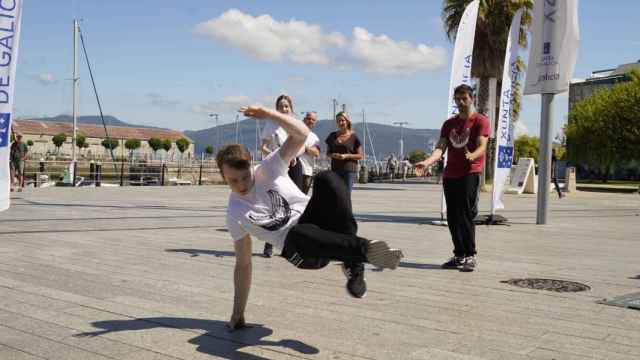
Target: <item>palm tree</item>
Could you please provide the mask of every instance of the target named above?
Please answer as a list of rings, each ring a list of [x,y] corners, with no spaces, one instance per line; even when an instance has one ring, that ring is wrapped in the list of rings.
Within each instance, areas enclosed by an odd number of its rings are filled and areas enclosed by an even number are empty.
[[[503,69],[503,62],[507,44],[509,30],[513,16],[518,9],[524,8],[521,23],[519,43],[523,48],[527,48],[527,30],[531,24],[532,18],[533,0],[480,0],[473,51],[472,76],[479,79],[479,88],[477,96],[477,111],[487,114],[489,106],[489,84],[491,78],[498,78],[497,89],[501,88],[500,79]],[[443,0],[442,17],[446,33],[450,41],[454,41],[457,34],[457,29],[465,9],[472,0]],[[491,153],[486,164],[487,164],[487,178],[492,178],[492,168]],[[520,106],[519,101],[515,106],[514,114],[516,119],[519,114]],[[521,90],[518,83],[515,91]],[[517,65],[524,66],[522,61]],[[495,122],[496,118],[489,121]],[[497,90],[495,94],[501,94]]]

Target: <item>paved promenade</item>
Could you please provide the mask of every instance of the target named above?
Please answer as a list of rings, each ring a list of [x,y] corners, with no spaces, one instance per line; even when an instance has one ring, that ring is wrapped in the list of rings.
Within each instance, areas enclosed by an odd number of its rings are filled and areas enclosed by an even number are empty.
[[[640,196],[634,194],[579,192],[560,200],[550,197],[550,225],[535,226],[535,195],[507,195],[505,216],[512,222],[510,226],[478,226],[478,270],[472,274],[438,268],[452,253],[448,228],[430,225],[429,220],[439,218],[440,186],[421,184],[367,184],[353,191],[354,207],[363,237],[386,240],[407,254],[399,270],[378,272],[367,268],[369,291],[364,299],[349,298],[344,288],[345,279],[336,263],[318,271],[297,270],[280,258],[265,259],[259,256],[263,244],[254,240],[253,283],[246,316],[253,328],[228,334],[224,326],[232,308],[233,246],[223,225],[228,191],[224,186],[99,188],[93,189],[48,188],[13,194],[12,208],[0,214],[0,359],[124,359],[128,360],[211,359],[323,359],[330,360],[383,359],[475,360],[480,359],[581,359],[634,360],[640,359],[640,311],[598,304],[597,301],[640,291]],[[588,292],[562,293],[513,287],[500,281],[525,277],[576,281],[592,287]],[[489,208],[488,194],[481,194],[481,211]]]

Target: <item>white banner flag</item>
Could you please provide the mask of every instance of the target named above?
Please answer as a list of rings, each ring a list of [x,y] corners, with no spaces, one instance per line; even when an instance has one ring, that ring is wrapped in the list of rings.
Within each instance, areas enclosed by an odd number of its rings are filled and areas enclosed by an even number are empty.
[[[453,98],[454,89],[458,86],[464,84],[471,86],[471,76],[472,58],[476,28],[476,24],[479,5],[479,0],[473,0],[466,8],[459,23],[456,36],[452,61],[447,114],[447,119],[452,117],[458,114],[458,109]],[[445,203],[444,192],[441,197],[441,213],[443,218],[446,211],[446,201]],[[444,160],[446,164],[446,155]]]
[[[504,208],[501,198],[504,191],[504,186],[509,175],[513,160],[513,126],[511,116],[511,109],[513,100],[515,95],[515,87],[520,77],[520,72],[517,65],[518,58],[520,25],[523,9],[521,8],[516,13],[512,21],[509,33],[503,68],[502,83],[499,108],[499,116],[496,137],[496,145],[494,169],[494,175],[491,210],[491,215],[495,214],[495,210]]]
[[[546,93],[553,94],[564,92],[568,90],[576,61],[579,36],[577,0],[537,0],[534,5],[532,21],[532,47],[529,58],[529,63],[527,69],[525,95]]]
[[[8,209],[10,204],[10,138],[13,109],[15,77],[20,35],[20,25],[22,5],[22,0],[6,1],[0,0],[0,211]]]

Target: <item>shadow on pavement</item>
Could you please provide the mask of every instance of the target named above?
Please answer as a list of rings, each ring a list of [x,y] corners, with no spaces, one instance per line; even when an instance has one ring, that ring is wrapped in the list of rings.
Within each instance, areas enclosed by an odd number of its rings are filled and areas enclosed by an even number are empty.
[[[442,268],[440,264],[428,264],[418,263],[400,262],[399,267],[404,268],[420,269],[429,270],[447,270]]]
[[[383,188],[371,187],[361,186],[357,186],[352,189],[357,190],[367,190],[372,191],[370,190],[377,191],[404,191],[407,189],[397,188]]]
[[[232,359],[262,360],[267,358],[240,351],[244,347],[258,346],[263,347],[277,347],[290,349],[303,354],[319,354],[319,349],[300,341],[291,339],[283,339],[278,341],[262,340],[262,338],[272,335],[273,330],[260,324],[248,324],[246,328],[230,332],[226,326],[226,322],[217,320],[165,317],[154,317],[152,318],[142,318],[127,320],[111,320],[92,322],[93,326],[102,330],[77,334],[75,337],[95,337],[114,332],[129,331],[139,331],[160,328],[171,328],[199,333],[201,329],[207,332],[189,340],[188,343],[197,345],[197,351],[223,358]]]
[[[127,210],[136,210],[140,209],[155,210],[187,211],[200,212],[211,212],[217,209],[226,209],[226,206],[211,206],[207,208],[196,208],[174,207],[163,205],[114,205],[96,204],[88,203],[90,204],[76,203],[51,203],[28,200],[24,200],[25,203],[12,204],[12,206],[41,206],[64,207],[75,207],[98,208],[107,208]]]
[[[196,257],[202,255],[211,255],[217,257],[235,257],[235,252],[231,251],[210,250],[198,249],[165,249],[165,252],[177,252],[189,254],[192,257]],[[263,255],[260,253],[253,253],[252,256],[258,256],[262,257]]]
[[[358,222],[370,222],[374,223],[381,222],[399,223],[410,224],[429,224],[435,220],[440,220],[440,217],[428,217],[406,216],[370,214],[358,214],[354,216]]]

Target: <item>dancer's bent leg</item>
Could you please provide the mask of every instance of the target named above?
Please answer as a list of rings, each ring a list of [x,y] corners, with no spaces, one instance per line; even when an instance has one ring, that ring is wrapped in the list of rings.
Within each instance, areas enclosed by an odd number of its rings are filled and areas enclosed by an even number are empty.
[[[362,263],[369,262],[377,266],[388,268],[396,268],[402,255],[400,250],[391,250],[385,242],[372,241],[356,236],[357,225],[353,216],[350,198],[347,195],[346,188],[340,177],[332,172],[326,171],[317,175],[314,180],[313,195],[298,224],[289,231],[282,255],[298,266],[305,263],[299,259],[322,259],[343,261],[349,268],[363,268]]]

